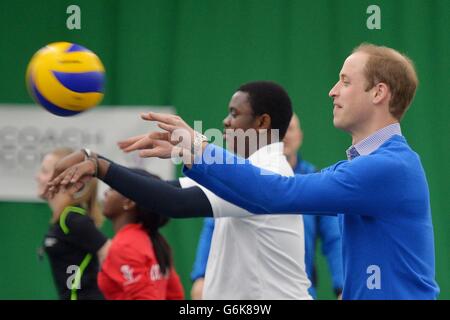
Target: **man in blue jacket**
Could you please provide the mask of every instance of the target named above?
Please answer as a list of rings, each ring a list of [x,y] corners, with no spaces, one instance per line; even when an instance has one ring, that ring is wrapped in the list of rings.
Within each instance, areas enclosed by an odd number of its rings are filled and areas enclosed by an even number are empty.
[[[344,277],[343,299],[436,299],[439,292],[435,277],[434,237],[427,180],[419,156],[411,148],[402,134],[399,123],[414,97],[418,82],[413,63],[409,58],[390,48],[366,44],[356,48],[343,64],[338,81],[328,94],[333,100],[333,125],[351,134],[352,144],[347,151],[347,160],[341,161],[317,173],[287,177],[263,172],[246,161],[206,141],[202,135],[191,128],[178,116],[150,113],[144,119],[160,122],[159,126],[170,134],[153,134],[154,147],[148,156],[168,156],[170,150],[185,154],[185,174],[226,200],[257,214],[268,214],[275,212],[334,215],[338,214],[342,224]],[[183,129],[191,138],[183,141],[172,141],[170,132]]]

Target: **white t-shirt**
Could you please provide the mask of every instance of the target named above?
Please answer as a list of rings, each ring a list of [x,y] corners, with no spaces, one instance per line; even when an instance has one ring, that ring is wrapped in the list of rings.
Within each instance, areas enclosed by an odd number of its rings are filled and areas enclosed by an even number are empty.
[[[268,300],[283,299],[312,299],[307,290],[310,285],[305,269],[304,236],[303,220],[301,215],[257,215],[224,200],[207,189],[188,178],[180,178],[180,183],[183,188],[198,186],[204,191],[212,207],[215,219],[215,224],[206,271],[203,293],[203,299],[255,300],[260,299]],[[249,160],[253,165],[287,176],[292,176],[293,172],[283,153],[283,143],[274,143],[260,149],[250,156]],[[263,169],[261,174],[268,174]]]

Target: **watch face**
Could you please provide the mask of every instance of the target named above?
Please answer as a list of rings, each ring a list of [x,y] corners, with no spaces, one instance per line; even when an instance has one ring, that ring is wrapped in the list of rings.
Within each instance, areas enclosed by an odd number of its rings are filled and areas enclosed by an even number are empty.
[[[206,137],[203,135],[197,132],[195,132],[194,139],[194,143],[200,143],[204,141],[205,141]]]
[[[191,146],[191,153],[194,154],[199,150],[201,146],[203,141],[207,141],[207,140],[206,136],[205,136],[200,133],[195,131],[194,134],[194,140]]]

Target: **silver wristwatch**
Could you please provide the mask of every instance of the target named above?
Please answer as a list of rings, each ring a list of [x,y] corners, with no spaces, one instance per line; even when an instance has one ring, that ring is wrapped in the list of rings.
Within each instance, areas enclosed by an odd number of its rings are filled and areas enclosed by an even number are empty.
[[[82,150],[85,155],[85,160],[92,157],[92,153],[90,149],[86,148],[83,148]]]
[[[93,177],[97,177],[98,173],[98,160],[93,156],[93,152],[90,149],[84,148],[82,150],[85,156],[85,161],[88,160],[92,161],[94,165],[94,170]]]
[[[195,155],[196,154],[201,150],[203,142],[208,142],[208,138],[204,135],[196,131],[194,131],[194,140],[192,144],[191,145],[191,154]]]

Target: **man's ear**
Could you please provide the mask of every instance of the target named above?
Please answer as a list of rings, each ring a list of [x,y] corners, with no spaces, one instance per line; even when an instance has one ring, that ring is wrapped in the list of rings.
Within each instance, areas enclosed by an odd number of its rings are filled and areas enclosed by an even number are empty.
[[[125,199],[125,201],[123,203],[123,209],[126,210],[131,210],[135,208],[136,208],[136,203],[133,201],[129,199]]]
[[[271,116],[265,113],[260,116],[259,115],[258,122],[258,129],[265,129],[269,130],[271,127]]]
[[[391,97],[391,94],[390,89],[386,83],[380,82],[373,88],[374,92],[373,93],[373,103],[375,104],[379,104],[385,101],[388,102]]]

